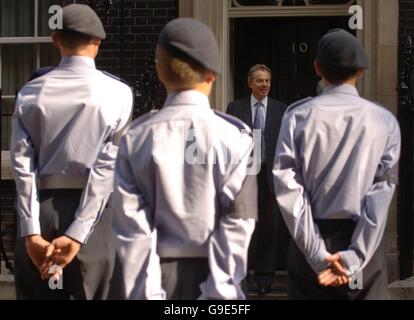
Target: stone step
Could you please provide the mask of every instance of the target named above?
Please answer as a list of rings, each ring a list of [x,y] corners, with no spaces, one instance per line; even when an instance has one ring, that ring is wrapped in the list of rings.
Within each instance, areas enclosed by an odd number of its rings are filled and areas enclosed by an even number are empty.
[[[394,282],[395,283],[390,284],[388,288],[389,296],[391,300],[414,300],[414,277],[408,279]]]
[[[249,292],[248,297],[249,300],[287,300],[287,272],[283,271],[277,271],[275,274],[274,280],[272,285],[271,292],[267,294],[263,295],[257,294],[257,288],[256,284],[254,280],[253,272],[249,272],[248,291]]]

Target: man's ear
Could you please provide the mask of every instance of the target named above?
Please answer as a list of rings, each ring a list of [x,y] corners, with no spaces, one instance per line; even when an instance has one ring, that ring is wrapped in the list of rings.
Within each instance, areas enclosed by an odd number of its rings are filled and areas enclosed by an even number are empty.
[[[362,77],[364,73],[364,70],[363,69],[359,69],[356,74],[357,78],[358,79]]]
[[[315,59],[314,62],[314,64],[315,72],[318,77],[322,77],[322,75],[319,61]]]
[[[56,32],[52,32],[51,36],[53,43],[54,47],[59,49],[61,46],[59,41],[58,36]]]
[[[90,42],[91,44],[95,45],[100,46],[101,42],[102,41],[98,38],[92,38]]]
[[[208,83],[212,83],[216,80],[216,76],[212,71],[211,73],[210,71],[206,73],[206,76],[205,81]]]

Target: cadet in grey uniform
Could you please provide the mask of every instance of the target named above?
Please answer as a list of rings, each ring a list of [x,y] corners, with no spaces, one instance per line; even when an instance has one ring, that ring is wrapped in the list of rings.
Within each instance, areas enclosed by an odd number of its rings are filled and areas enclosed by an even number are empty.
[[[383,236],[389,208],[397,181],[397,167],[400,151],[400,132],[398,123],[394,116],[384,108],[360,97],[355,85],[363,70],[368,68],[368,58],[360,42],[352,35],[341,29],[334,29],[327,33],[319,42],[315,67],[318,75],[322,77],[325,87],[318,97],[301,101],[289,107],[284,117],[277,148],[273,172],[277,198],[285,220],[294,240],[289,249],[287,266],[289,274],[289,298],[294,299],[386,299],[387,273],[383,241]]]
[[[17,295],[18,299],[101,299],[106,298],[113,269],[115,253],[114,239],[111,235],[111,220],[110,211],[104,209],[113,187],[113,173],[120,136],[130,117],[132,106],[132,93],[128,86],[96,69],[94,61],[105,33],[101,21],[92,9],[84,5],[70,5],[63,8],[63,29],[52,34],[52,38],[62,57],[60,64],[49,72],[28,82],[19,92],[12,121],[12,133],[11,150],[18,200],[17,204],[19,237],[16,244],[15,269]],[[63,267],[63,283],[49,278],[56,275],[54,264]]]
[[[115,185],[113,197],[114,215],[114,228],[118,241],[119,268],[115,272],[118,298],[135,299],[245,299],[240,283],[246,275],[247,263],[247,251],[257,215],[257,187],[254,175],[247,177],[249,157],[254,146],[250,129],[239,120],[223,113],[211,111],[208,98],[219,67],[219,52],[216,40],[208,27],[194,19],[183,18],[171,21],[161,32],[156,51],[156,68],[158,76],[167,89],[168,96],[162,109],[158,112],[141,117],[133,123],[121,142],[115,172]]]

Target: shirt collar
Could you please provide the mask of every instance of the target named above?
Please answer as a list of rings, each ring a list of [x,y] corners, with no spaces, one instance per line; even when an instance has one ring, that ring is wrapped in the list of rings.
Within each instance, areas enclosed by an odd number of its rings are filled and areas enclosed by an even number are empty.
[[[184,91],[179,91],[173,92],[168,95],[164,104],[164,107],[172,106],[189,105],[195,105],[198,107],[209,108],[210,110],[210,105],[208,97],[204,94],[198,91],[194,90],[186,90]]]
[[[328,94],[351,94],[349,95],[359,96],[359,94],[357,89],[355,86],[347,84],[342,84],[340,85],[330,85],[325,88],[322,93],[323,95]]]
[[[59,66],[62,67],[69,67],[67,66],[74,67],[84,67],[96,69],[95,61],[92,58],[84,56],[66,56],[61,59]]]
[[[262,101],[257,100],[252,94],[251,97],[251,106],[254,107],[255,107],[255,106],[257,102],[261,102],[264,106],[266,108],[268,103],[268,99],[267,95]]]

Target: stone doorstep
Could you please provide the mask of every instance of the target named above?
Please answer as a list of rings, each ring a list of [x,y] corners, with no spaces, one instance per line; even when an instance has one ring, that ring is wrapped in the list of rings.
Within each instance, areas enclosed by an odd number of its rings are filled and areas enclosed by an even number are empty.
[[[389,295],[390,300],[414,300],[414,277],[403,281],[397,281],[389,285],[388,289]],[[15,292],[14,279],[13,275],[9,274],[0,274],[0,300],[16,300]],[[264,296],[258,296],[252,292],[249,296],[249,300],[287,300],[286,293],[281,290],[286,284],[283,280],[281,284],[277,279],[275,282],[279,282],[280,287],[276,290],[272,290],[271,294]],[[281,274],[279,277],[283,279],[285,274]],[[276,279],[278,276],[276,274]]]
[[[393,282],[393,283],[389,285],[388,289],[389,295],[391,300],[414,300],[414,277],[408,279],[400,281]]]
[[[0,300],[16,300],[14,278],[12,275],[0,275]]]

